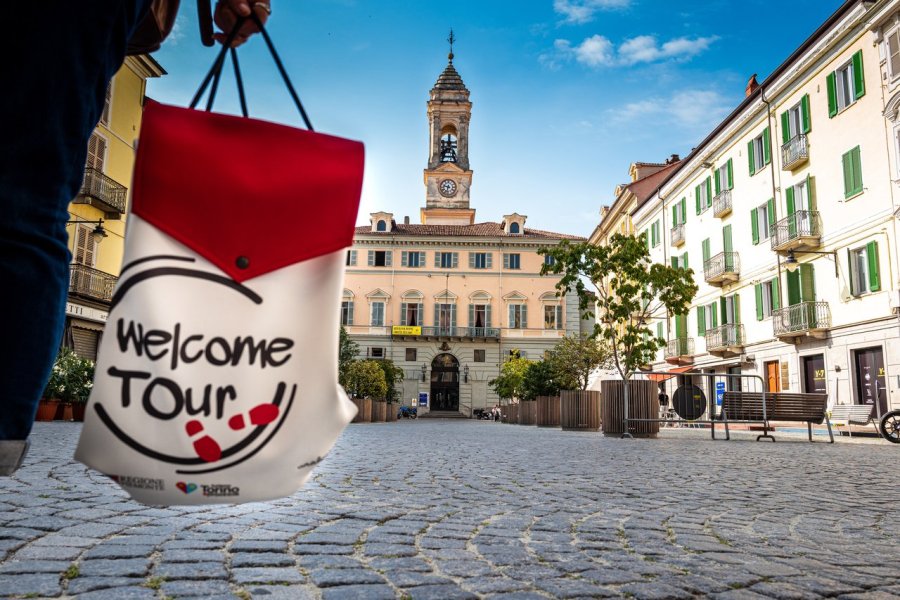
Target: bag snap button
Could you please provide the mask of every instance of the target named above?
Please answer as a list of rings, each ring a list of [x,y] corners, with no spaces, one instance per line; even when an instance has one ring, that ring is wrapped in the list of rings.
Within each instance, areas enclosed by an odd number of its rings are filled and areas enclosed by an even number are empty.
[[[239,256],[236,260],[236,266],[241,269],[247,269],[250,263],[249,258],[243,256]]]

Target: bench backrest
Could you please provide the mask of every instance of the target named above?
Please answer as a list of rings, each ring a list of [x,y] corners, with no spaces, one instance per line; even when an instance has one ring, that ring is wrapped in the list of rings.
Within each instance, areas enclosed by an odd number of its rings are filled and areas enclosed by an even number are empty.
[[[866,405],[835,405],[831,411],[831,419],[834,421],[844,421],[850,423],[867,424],[871,418],[872,406]]]
[[[804,421],[816,423],[824,422],[827,405],[827,394],[819,393],[805,393],[778,392],[765,394],[765,417],[769,420]],[[757,392],[725,392],[723,399],[723,408],[729,420],[763,420],[763,407],[761,394]]]

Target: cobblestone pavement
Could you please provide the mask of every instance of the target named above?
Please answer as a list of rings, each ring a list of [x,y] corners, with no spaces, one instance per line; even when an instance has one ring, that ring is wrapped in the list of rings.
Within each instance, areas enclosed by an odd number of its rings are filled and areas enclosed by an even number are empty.
[[[288,500],[237,506],[153,508],[133,503],[114,484],[70,459],[80,427],[74,424],[37,424],[28,461],[14,478],[0,480],[0,593],[1,597],[156,598],[503,598],[592,597],[679,598],[710,596],[725,598],[900,598],[900,552],[897,467],[900,449],[887,443],[815,443],[779,436],[778,443],[749,441],[711,442],[705,432],[665,430],[663,440],[607,440],[600,435],[472,421],[422,421],[350,426],[304,490]]]

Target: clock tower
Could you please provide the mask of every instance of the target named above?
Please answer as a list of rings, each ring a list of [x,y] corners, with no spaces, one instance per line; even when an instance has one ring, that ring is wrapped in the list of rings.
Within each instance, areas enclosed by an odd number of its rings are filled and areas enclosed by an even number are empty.
[[[469,207],[469,194],[472,178],[468,153],[469,148],[468,137],[472,104],[469,100],[469,92],[453,64],[452,46],[455,39],[451,29],[448,64],[431,90],[427,108],[430,140],[429,159],[424,174],[424,182],[426,189],[426,205],[421,211],[422,224],[441,225],[469,225],[474,222],[475,210]]]

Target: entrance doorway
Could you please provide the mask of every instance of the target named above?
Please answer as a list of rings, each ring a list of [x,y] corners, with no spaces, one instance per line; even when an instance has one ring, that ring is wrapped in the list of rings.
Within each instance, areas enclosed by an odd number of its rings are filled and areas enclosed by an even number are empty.
[[[804,382],[804,392],[811,393],[827,393],[824,355],[820,355],[807,356],[802,358]]]
[[[779,361],[771,361],[765,363],[765,372],[767,392],[780,392]]]
[[[875,347],[855,351],[857,403],[872,406],[872,418],[879,418],[887,411],[886,382],[883,354],[881,347]]]
[[[459,362],[453,355],[445,353],[436,356],[432,362],[431,369],[431,386],[430,391],[431,403],[430,410],[435,411],[459,411]]]

